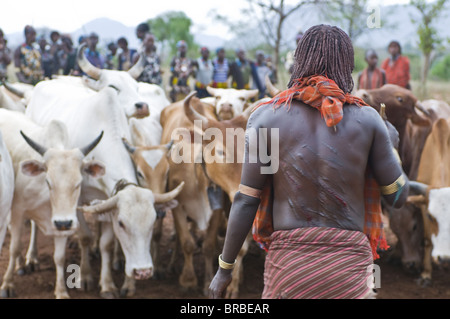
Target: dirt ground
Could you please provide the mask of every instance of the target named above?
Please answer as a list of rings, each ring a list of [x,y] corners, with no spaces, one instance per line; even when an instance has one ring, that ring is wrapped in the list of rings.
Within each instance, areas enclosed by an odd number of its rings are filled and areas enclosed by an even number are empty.
[[[378,290],[378,299],[450,299],[450,269],[435,266],[433,270],[433,281],[431,286],[423,288],[418,286],[415,281],[418,275],[412,275],[403,271],[400,265],[388,261],[387,253],[383,255],[378,262],[381,272],[381,286]],[[51,238],[45,236],[40,233],[38,237],[39,269],[32,273],[20,276],[16,274],[15,279],[17,299],[54,299],[55,268],[52,257],[53,251],[53,242]],[[178,274],[168,274],[165,279],[152,279],[137,282],[136,295],[132,298],[143,299],[192,299],[205,298],[200,289],[196,291],[182,291],[178,284]],[[259,299],[263,288],[263,275],[264,253],[253,243],[244,261],[244,281],[241,286],[240,299]],[[161,249],[163,264],[167,265],[175,245],[171,215],[169,213],[164,221],[164,232]],[[99,299],[99,288],[89,292],[85,292],[79,289],[69,289],[69,295],[75,299]],[[9,246],[10,238],[8,233],[0,257],[0,276],[3,277],[7,267],[9,255]],[[66,264],[79,263],[79,249],[74,245],[70,245],[67,250]],[[195,265],[201,287],[203,268],[200,247],[195,254]],[[94,272],[94,279],[98,282],[100,261],[98,257],[92,256],[91,261]],[[29,232],[29,225],[26,226],[23,236],[24,255],[28,244]],[[123,281],[124,276],[122,272],[114,272],[115,284],[120,287]],[[181,271],[182,255],[178,259],[179,271]]]

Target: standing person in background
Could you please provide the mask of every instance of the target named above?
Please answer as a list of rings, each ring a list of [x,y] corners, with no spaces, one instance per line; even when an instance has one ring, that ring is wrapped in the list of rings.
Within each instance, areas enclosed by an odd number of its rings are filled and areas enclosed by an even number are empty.
[[[94,32],[92,32],[89,36],[88,41],[87,39],[88,47],[86,51],[85,49],[85,55],[89,62],[96,67],[102,69],[105,67],[105,59],[103,55],[97,50],[97,46],[99,39],[98,35]]]
[[[195,87],[196,92],[197,90],[197,97],[202,98],[210,96],[210,95],[206,89],[206,87],[212,84],[213,73],[214,69],[213,64],[209,56],[210,52],[207,47],[202,47],[200,51],[201,56],[193,62],[193,67],[196,80]]]
[[[34,85],[43,79],[43,73],[41,65],[41,57],[38,46],[36,48],[36,33],[35,29],[31,26],[27,24],[24,29],[25,42],[16,49],[14,53],[14,64],[16,68],[16,73],[17,79],[21,82]]]
[[[53,74],[54,74],[55,62],[55,58],[50,52],[50,47],[45,37],[46,36],[40,36],[38,41],[40,56],[41,54],[41,62],[43,73],[44,78],[49,79],[51,79]]]
[[[230,69],[229,68],[228,59],[226,59],[225,54],[225,49],[223,48],[218,48],[216,51],[217,56],[213,61],[214,70],[213,73],[213,80],[212,87],[217,88],[228,88],[228,78]]]
[[[237,89],[250,89],[250,79],[252,78],[253,81],[259,81],[256,75],[256,70],[254,62],[250,61],[246,57],[245,51],[241,48],[236,50],[236,58],[230,66],[231,84],[232,88]]]
[[[385,71],[377,67],[378,60],[378,56],[375,50],[370,49],[365,52],[365,60],[368,65],[368,67],[361,72],[358,77],[357,85],[357,89],[374,89],[379,88],[385,84],[386,84],[386,76]]]
[[[7,68],[9,64],[10,64],[12,60],[11,55],[11,51],[7,46],[7,40],[4,38],[4,34],[2,29],[0,29],[0,79],[7,77]]]
[[[51,56],[52,56],[54,60],[53,65],[52,75],[55,74],[59,74],[59,71],[61,67],[60,62],[58,58],[59,51],[61,50],[61,36],[59,32],[57,31],[52,31],[50,34],[50,39],[51,43],[49,43],[50,47],[49,52]]]
[[[258,98],[260,99],[264,97],[266,93],[265,76],[269,76],[270,78],[271,72],[270,68],[266,65],[265,55],[263,51],[258,50],[256,53],[256,65],[255,63],[257,77],[259,81],[257,82],[253,81],[252,89],[258,89],[259,93]]]
[[[106,65],[106,69],[114,70],[118,70],[118,63],[119,65],[117,51],[118,48],[115,42],[110,42],[107,47],[109,51],[106,56],[106,60],[105,65]]]
[[[144,22],[138,25],[136,29],[136,35],[138,39],[139,39],[142,43],[144,39],[146,34],[149,33],[150,33],[150,27],[148,23]]]
[[[382,62],[381,68],[385,71],[387,83],[392,84],[398,85],[407,89],[411,89],[410,82],[410,63],[408,57],[402,55],[401,47],[399,41],[391,41],[388,47],[388,51],[391,56],[387,58]]]
[[[58,53],[58,57],[59,63],[61,67],[63,75],[71,75],[75,71],[76,61],[76,50],[73,46],[72,40],[69,34],[62,34],[61,37],[61,48]]]
[[[144,38],[143,43],[143,52],[145,60],[144,69],[140,76],[136,79],[140,82],[144,82],[152,84],[161,85],[162,81],[161,69],[160,64],[161,64],[159,56],[156,52],[155,43],[155,38],[153,34],[147,33]],[[139,60],[140,54],[135,54],[134,57],[133,65]]]
[[[177,54],[172,60],[170,66],[171,75],[170,79],[170,83],[171,89],[169,95],[172,102],[176,102],[176,101],[181,99],[188,95],[191,89],[189,82],[189,78],[193,72],[192,68],[192,64],[191,60],[187,56],[187,44],[184,40],[180,40],[177,44]]]
[[[137,50],[128,48],[128,42],[126,38],[122,37],[117,40],[117,44],[121,50],[121,51],[118,58],[118,69],[124,71],[125,71],[129,70],[134,63],[134,57],[137,52]]]

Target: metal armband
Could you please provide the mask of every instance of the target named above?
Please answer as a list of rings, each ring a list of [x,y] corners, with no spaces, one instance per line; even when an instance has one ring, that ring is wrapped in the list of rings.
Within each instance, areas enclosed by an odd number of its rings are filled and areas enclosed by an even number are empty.
[[[395,193],[398,191],[405,185],[406,181],[403,175],[403,174],[398,178],[395,181],[389,185],[385,186],[380,186],[381,193],[384,195],[390,195]]]

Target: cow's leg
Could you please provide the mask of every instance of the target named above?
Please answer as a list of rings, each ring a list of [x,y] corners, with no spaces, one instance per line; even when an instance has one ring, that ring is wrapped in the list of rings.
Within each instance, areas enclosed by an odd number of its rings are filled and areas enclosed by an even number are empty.
[[[15,211],[14,206],[11,212],[10,231],[11,238],[9,250],[9,263],[6,271],[4,275],[2,285],[0,289],[0,293],[1,297],[6,298],[15,296],[13,279],[14,275],[16,260],[20,254],[21,250],[21,236],[23,224],[24,223],[23,212]]]
[[[160,249],[160,244],[162,236],[163,222],[163,217],[158,217],[155,222],[154,227],[153,234],[151,242],[151,252],[152,258],[154,262],[154,278],[159,279],[164,278],[164,272],[161,265],[159,247]]]
[[[195,248],[195,243],[193,238],[190,232],[187,220],[187,216],[184,210],[178,206],[173,210],[173,214],[177,235],[184,257],[184,263],[183,267],[182,272],[179,278],[179,282],[182,288],[187,289],[193,289],[197,288],[198,283],[196,275],[194,271],[193,255]]]
[[[419,278],[418,283],[419,285],[424,287],[430,285],[432,280],[432,252],[433,246],[431,238],[432,234],[432,222],[429,215],[426,207],[422,205],[421,209],[424,226],[424,253],[423,266],[423,270]]]
[[[54,236],[54,260],[56,268],[56,276],[55,295],[56,299],[66,299],[70,298],[66,288],[65,278],[64,273],[65,275],[65,259],[66,245],[68,237],[66,236]]]
[[[80,266],[80,282],[81,288],[87,291],[92,290],[94,286],[94,280],[92,275],[92,271],[90,263],[90,258],[89,254],[93,236],[86,222],[82,213],[77,210],[77,215],[80,226],[78,230],[79,243],[81,255]]]
[[[125,258],[123,254],[122,247],[121,249],[120,243],[116,237],[114,240],[113,258],[113,262],[112,266],[114,270],[119,271],[124,271],[125,267]]]
[[[223,210],[221,209],[213,210],[213,214],[210,221],[202,247],[202,251],[204,256],[205,263],[204,286],[203,292],[206,297],[208,295],[210,282],[211,282],[214,275],[213,263],[215,259],[216,246],[217,242],[218,230],[220,226],[223,221]]]
[[[136,280],[132,277],[130,277],[125,275],[125,279],[123,284],[120,290],[120,297],[131,297],[135,295],[136,289],[136,284],[135,286]]]
[[[37,237],[38,231],[36,223],[32,220],[31,221],[31,230],[29,246],[27,251],[25,265],[25,272],[29,273],[39,269],[38,255],[37,250]]]
[[[101,290],[100,294],[102,298],[110,299],[117,297],[117,289],[113,281],[112,275],[111,262],[111,255],[114,243],[114,234],[112,224],[108,222],[102,222],[101,227],[101,233],[99,245],[101,257],[101,265],[100,284]]]
[[[249,246],[249,244],[252,239],[251,232],[247,236],[237,257],[235,267],[232,274],[232,280],[230,284],[227,289],[226,298],[235,299],[239,297],[239,286],[243,279],[243,259],[247,253]]]

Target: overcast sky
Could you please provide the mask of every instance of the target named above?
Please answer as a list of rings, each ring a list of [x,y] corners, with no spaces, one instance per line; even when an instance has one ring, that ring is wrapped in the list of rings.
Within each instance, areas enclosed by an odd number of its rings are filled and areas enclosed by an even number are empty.
[[[196,29],[202,28],[204,34],[220,35],[228,29],[222,25],[214,22],[211,17],[211,10],[214,9],[218,12],[229,17],[236,17],[247,4],[245,0],[123,0],[32,0],[16,1],[12,0],[2,0],[0,15],[0,26],[5,34],[22,31],[25,25],[29,24],[39,28],[44,26],[64,32],[73,32],[84,24],[96,18],[105,17],[121,22],[127,26],[135,26],[141,22],[153,18],[159,14],[169,10],[184,11],[194,22]],[[374,3],[389,3],[393,2],[408,3],[408,0],[389,1],[385,0],[370,0]],[[296,4],[297,0],[285,0],[289,4]]]

